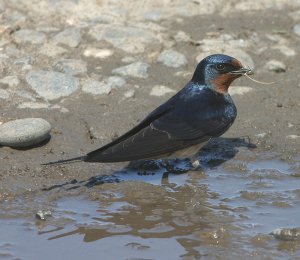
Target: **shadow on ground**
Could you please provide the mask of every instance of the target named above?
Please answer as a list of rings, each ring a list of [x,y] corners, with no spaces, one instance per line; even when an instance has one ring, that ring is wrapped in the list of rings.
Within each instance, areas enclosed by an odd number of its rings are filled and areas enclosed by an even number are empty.
[[[110,175],[99,175],[89,178],[88,180],[78,181],[74,179],[68,182],[51,186],[42,190],[50,190],[63,187],[68,190],[78,188],[82,186],[90,188],[96,185],[100,185],[106,183],[118,183],[125,180],[137,180],[137,175],[140,181],[144,176],[155,175],[156,179],[161,177],[161,184],[166,183],[168,178],[169,174],[183,174],[189,171],[198,171],[205,172],[205,169],[213,168],[235,157],[238,152],[240,147],[246,147],[250,149],[256,148],[256,145],[252,144],[250,140],[246,138],[226,138],[220,137],[212,140],[205,146],[201,150],[199,153],[199,160],[201,166],[196,169],[195,170],[188,159],[182,160],[183,159],[167,160],[142,160],[130,162],[126,167],[113,173]]]

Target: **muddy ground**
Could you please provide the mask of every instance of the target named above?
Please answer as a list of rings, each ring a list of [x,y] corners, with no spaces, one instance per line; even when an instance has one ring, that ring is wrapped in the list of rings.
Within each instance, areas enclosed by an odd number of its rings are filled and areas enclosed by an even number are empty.
[[[155,97],[148,95],[153,85],[165,85],[177,91],[181,89],[190,78],[196,65],[194,58],[198,48],[190,41],[175,47],[189,57],[189,63],[184,68],[188,75],[184,77],[174,76],[178,70],[157,63],[151,67],[149,78],[145,79],[129,79],[129,87],[135,84],[139,86],[134,97],[129,99],[123,97],[124,90],[114,90],[107,96],[95,96],[79,93],[61,101],[68,110],[68,114],[46,109],[17,109],[13,102],[1,102],[1,117],[4,122],[10,119],[33,117],[41,117],[49,121],[53,127],[49,142],[33,149],[13,149],[6,147],[1,147],[1,198],[14,197],[16,185],[18,192],[29,190],[38,190],[45,185],[51,185],[64,180],[87,178],[101,172],[109,173],[111,168],[118,168],[124,166],[97,164],[79,163],[53,167],[40,166],[43,163],[82,155],[110,141],[135,125],[156,107],[168,99],[172,94],[161,97]],[[254,33],[263,39],[259,43],[264,47],[252,46],[247,50],[255,62],[255,78],[261,81],[276,83],[269,85],[262,85],[245,78],[238,79],[233,85],[250,87],[254,90],[244,95],[235,95],[234,100],[238,109],[238,116],[235,123],[224,136],[229,137],[243,138],[247,137],[258,146],[257,150],[268,150],[272,153],[277,153],[285,160],[296,160],[299,156],[299,124],[300,104],[298,100],[300,93],[298,68],[299,64],[298,55],[291,57],[286,57],[277,50],[271,50],[273,42],[265,38],[267,34],[286,39],[289,48],[299,51],[299,39],[292,34],[293,20],[283,15],[281,11],[272,11],[244,13],[225,18],[214,14],[213,22],[210,16],[199,16],[181,19],[180,23],[173,21],[162,21],[161,24],[167,27],[170,35],[181,29],[191,35],[193,39],[201,39],[210,33],[234,34],[245,39]],[[277,59],[287,64],[287,71],[282,73],[267,72],[263,67],[269,59]],[[105,70],[116,67],[120,64],[121,54],[117,53],[114,57],[109,58],[109,62],[105,61]],[[93,73],[96,65],[104,65],[99,61],[91,60],[89,73]],[[68,56],[73,58],[78,57],[77,49]],[[91,127],[95,129],[96,137],[89,132]],[[269,48],[261,53],[258,48]]]
[[[276,171],[275,182],[279,181],[286,188],[292,177],[293,191],[297,191],[300,162],[300,102],[299,46],[300,38],[293,28],[298,22],[295,8],[299,8],[281,1],[265,6],[259,2],[254,10],[248,5],[241,7],[234,1],[226,8],[221,8],[219,3],[215,1],[215,8],[211,14],[196,14],[192,16],[177,15],[176,12],[151,23],[163,27],[162,33],[167,43],[146,44],[143,53],[127,53],[103,41],[96,42],[89,34],[89,26],[82,27],[82,40],[77,48],[68,48],[63,57],[84,60],[87,64],[87,73],[80,78],[95,77],[97,73],[109,77],[112,70],[123,65],[122,59],[129,56],[137,60],[145,60],[151,65],[147,78],[126,77],[127,84],[121,88],[115,88],[107,95],[92,95],[79,90],[67,97],[48,102],[67,108],[68,112],[47,108],[35,109],[18,107],[19,98],[15,96],[0,102],[0,121],[4,122],[18,118],[42,117],[52,124],[51,139],[37,147],[25,149],[0,148],[0,210],[3,223],[9,219],[27,219],[31,224],[38,209],[62,210],[55,202],[70,197],[89,201],[86,206],[98,201],[109,201],[109,193],[123,193],[122,201],[140,206],[138,211],[132,210],[129,205],[127,210],[145,217],[156,208],[179,210],[187,223],[177,224],[187,228],[167,233],[166,237],[175,237],[179,234],[199,236],[201,242],[199,246],[195,240],[181,242],[188,252],[174,252],[174,259],[184,256],[190,260],[211,255],[219,258],[224,253],[229,258],[238,258],[240,253],[260,257],[283,257],[298,256],[298,244],[287,245],[275,252],[272,248],[277,242],[267,234],[273,230],[261,230],[248,234],[251,246],[242,239],[237,250],[230,251],[243,236],[241,230],[236,231],[235,216],[224,215],[220,205],[230,199],[222,191],[222,184],[227,191],[227,185],[240,192],[243,199],[253,200],[258,207],[264,188],[258,190],[255,198],[250,196],[250,186],[240,187],[241,177],[245,182],[252,181],[253,175],[247,173],[263,169],[256,177],[264,179],[271,172]],[[149,94],[154,85],[163,85],[176,91],[180,90],[190,78],[197,64],[196,56],[210,52],[214,53],[214,43],[217,50],[229,48],[232,56],[239,47],[253,61],[255,74],[254,78],[261,81],[276,83],[266,86],[242,77],[235,81],[233,86],[247,86],[250,92],[233,94],[233,98],[238,110],[238,116],[233,126],[223,136],[217,146],[208,146],[213,155],[215,149],[221,150],[222,164],[205,166],[197,178],[193,172],[190,180],[199,181],[196,196],[185,184],[174,189],[183,196],[170,195],[158,176],[158,185],[138,182],[129,179],[122,189],[115,184],[106,184],[89,188],[81,186],[93,176],[110,175],[124,168],[128,163],[102,164],[81,162],[56,166],[41,166],[42,163],[79,156],[99,147],[120,135],[135,125],[156,107],[175,93],[168,93],[162,96],[153,96]],[[6,53],[9,45],[36,59],[33,68],[51,69],[52,59],[36,53],[36,45],[26,42],[13,42],[14,30],[2,32],[2,38],[9,41],[2,46],[2,52]],[[196,212],[186,218],[187,211],[193,211],[194,207],[176,209],[176,205],[166,206],[166,197],[172,197],[179,205],[183,205],[193,197],[199,207],[197,212],[202,216],[206,203],[216,195],[221,202],[215,211],[209,211],[200,224],[195,224]],[[172,68],[156,61],[157,55],[169,46],[187,57],[188,63],[179,68]],[[31,5],[23,5],[18,10],[14,4],[4,2],[5,8],[23,13],[25,20],[16,25],[22,28],[35,28],[34,12],[26,14]],[[297,208],[299,197],[290,201],[288,197],[276,197],[276,188],[268,203],[278,203],[280,210],[286,206],[296,218],[300,218]],[[126,212],[127,221],[112,219],[112,223],[132,227],[128,234],[136,236],[136,230],[146,229],[144,221]],[[113,55],[105,59],[84,56],[83,52],[89,46],[112,49]],[[17,75],[20,80],[19,89],[30,89],[24,77],[25,72],[10,66],[2,71],[2,76]],[[277,60],[286,65],[285,71],[275,72],[265,66],[271,60]],[[63,20],[46,17],[43,25],[64,28]],[[213,226],[221,235],[220,243],[216,243],[212,235],[201,231],[209,228],[206,224]],[[173,39],[179,30],[191,36],[187,41],[177,41]],[[106,235],[90,235],[91,241],[112,237],[109,231]],[[134,96],[127,98],[123,94],[133,88],[135,92]],[[43,223],[33,227],[41,230],[48,225]],[[159,257],[154,254],[148,257],[168,260],[167,256]],[[222,35],[232,36],[227,40],[221,41]],[[78,189],[66,189],[72,186],[71,180]],[[243,140],[250,141],[251,146],[244,145]],[[56,189],[44,190],[54,185],[58,185]],[[197,225],[207,228],[195,231]],[[259,169],[261,160],[267,165]],[[203,51],[209,44],[212,51]],[[60,220],[59,226],[68,226]],[[203,39],[212,40],[211,43],[203,42]],[[154,229],[145,234],[155,234]],[[80,26],[75,19],[73,26]],[[119,200],[114,197],[111,201],[115,203]],[[239,206],[248,207],[242,201]],[[163,215],[161,223],[168,217]],[[78,214],[72,217],[78,221]],[[153,188],[157,194],[150,193]],[[68,207],[66,202],[61,208]],[[190,229],[188,222],[193,222]],[[255,237],[263,232],[262,237]],[[225,182],[217,183],[225,178]],[[286,219],[287,227],[290,220]],[[229,232],[222,231],[222,227]]]

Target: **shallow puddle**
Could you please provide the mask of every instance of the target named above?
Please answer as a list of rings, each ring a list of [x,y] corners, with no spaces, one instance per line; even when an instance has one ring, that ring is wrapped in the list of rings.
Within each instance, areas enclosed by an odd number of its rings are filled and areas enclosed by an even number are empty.
[[[37,198],[16,202],[17,207],[6,207],[7,211],[2,214],[0,225],[0,259],[7,259],[160,259],[209,259],[213,258],[238,259],[243,255],[243,259],[258,259],[269,257],[289,259],[300,255],[300,241],[279,241],[270,234],[271,230],[281,227],[300,227],[299,199],[300,195],[299,183],[294,165],[280,160],[275,157],[254,162],[246,160],[248,152],[245,148],[234,160],[213,160],[219,162],[212,165],[205,164],[205,153],[203,157],[203,168],[196,171],[187,171],[186,161],[174,163],[174,172],[155,165],[147,171],[140,171],[133,169],[124,169],[109,176],[98,176],[81,183],[71,182],[58,188],[43,191]],[[45,221],[35,219],[33,212],[39,208],[52,211],[52,216]],[[32,212],[28,208],[28,201],[32,208]],[[22,211],[22,204],[27,205]],[[7,218],[14,214],[15,218]]]

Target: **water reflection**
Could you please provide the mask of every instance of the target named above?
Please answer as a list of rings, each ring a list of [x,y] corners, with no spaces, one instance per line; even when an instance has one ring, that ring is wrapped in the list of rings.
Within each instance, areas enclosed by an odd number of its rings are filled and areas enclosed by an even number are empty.
[[[99,175],[83,181],[72,180],[66,183],[49,188],[42,192],[45,200],[52,203],[53,217],[44,222],[36,221],[34,230],[38,229],[39,236],[33,236],[32,240],[42,248],[52,245],[51,260],[60,254],[61,245],[70,245],[73,249],[67,256],[84,258],[83,250],[92,256],[100,254],[103,259],[128,259],[132,258],[145,259],[197,259],[201,257],[238,259],[242,256],[268,256],[278,258],[287,255],[288,249],[297,253],[300,241],[290,244],[279,242],[270,235],[271,230],[280,227],[300,227],[300,218],[291,216],[299,216],[299,190],[294,168],[277,157],[265,157],[252,151],[253,145],[242,139],[219,138],[203,149],[199,157],[203,166],[195,171],[190,170],[189,161],[174,161],[168,165],[161,161],[152,161],[136,162],[110,175]],[[43,196],[37,198],[40,204]]]
[[[207,184],[201,184],[202,180],[206,179],[205,171],[218,166],[235,156],[239,147],[255,147],[244,139],[219,138],[214,140],[200,152],[199,157],[202,167],[192,172],[189,160],[175,160],[167,164],[163,161],[142,161],[131,163],[125,168],[110,175],[103,175],[95,176],[83,182],[72,181],[59,186],[68,189],[84,187],[93,188],[87,193],[89,197],[72,203],[72,199],[64,199],[58,202],[57,208],[59,215],[51,222],[47,223],[56,227],[46,230],[39,231],[40,235],[47,235],[49,240],[53,240],[82,235],[84,242],[92,242],[99,241],[101,245],[109,237],[127,238],[126,244],[144,250],[151,251],[151,245],[136,243],[134,239],[138,238],[147,241],[151,239],[166,239],[172,243],[174,250],[181,250],[182,254],[186,256],[200,257],[200,250],[195,248],[210,244],[225,248],[231,246],[233,234],[229,235],[230,231],[236,229],[233,225],[234,214],[230,214],[228,210],[221,210],[208,201],[219,198],[219,194],[209,191]],[[59,225],[60,219],[73,218],[74,214],[77,215],[75,228],[70,230],[61,232]],[[80,212],[81,204],[86,206],[94,204],[87,215],[81,219],[84,214]],[[68,208],[74,203],[74,209]]]

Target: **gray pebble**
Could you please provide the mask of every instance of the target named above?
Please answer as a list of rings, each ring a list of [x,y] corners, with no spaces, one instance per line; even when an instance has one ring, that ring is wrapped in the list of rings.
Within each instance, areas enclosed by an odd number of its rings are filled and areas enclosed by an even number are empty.
[[[285,45],[277,45],[279,46],[274,46],[273,49],[277,49],[278,50],[285,55],[289,57],[295,56],[297,54],[295,50]]]
[[[14,61],[14,64],[23,66],[26,65],[32,65],[34,62],[34,58],[31,56],[27,56],[19,58]]]
[[[63,44],[73,48],[78,47],[81,41],[81,33],[80,29],[74,28],[68,28],[63,31],[59,33],[55,36],[53,40],[55,44]]]
[[[53,100],[70,95],[79,88],[79,83],[78,79],[70,75],[58,72],[38,70],[39,71],[30,71],[26,76],[26,80],[32,89],[36,91],[38,95],[48,100]]]
[[[126,83],[126,82],[122,77],[116,76],[112,76],[107,79],[107,83],[111,85],[112,88],[121,87],[123,87]]]
[[[83,74],[87,72],[87,65],[85,61],[74,59],[61,59],[54,64],[54,67],[57,71],[66,73],[67,74],[74,75]]]
[[[48,103],[38,102],[24,102],[18,105],[19,110],[20,109],[47,109],[49,108],[49,104]]]
[[[175,90],[172,89],[168,87],[161,85],[158,85],[154,86],[151,90],[150,95],[155,96],[163,96],[167,94],[175,93]]]
[[[45,55],[49,57],[54,57],[60,55],[61,55],[67,52],[67,50],[61,47],[57,46],[53,44],[50,44],[46,43],[39,49],[39,53]]]
[[[20,30],[14,33],[15,40],[19,43],[22,42],[29,42],[33,44],[41,44],[45,42],[46,40],[46,36],[44,33],[35,31],[34,30],[24,29],[22,30]]]
[[[7,76],[5,77],[0,80],[0,84],[11,88],[11,87],[15,87],[19,85],[20,82],[17,76]]]
[[[133,98],[135,95],[135,90],[133,89],[131,89],[129,90],[124,93],[124,97],[127,98]]]
[[[165,50],[159,55],[158,60],[158,62],[160,62],[169,67],[177,68],[186,64],[187,64],[187,60],[185,56],[182,54],[176,51],[172,50]]]
[[[178,31],[176,35],[175,34],[174,38],[176,41],[177,42],[187,42],[191,41],[191,39],[190,35],[189,35],[183,31]]]
[[[297,25],[294,25],[292,30],[293,30],[294,33],[298,36],[300,36],[300,24],[295,24]]]
[[[104,59],[112,55],[113,55],[113,51],[109,49],[101,49],[93,48],[89,48],[84,51],[84,56],[88,57],[92,57],[97,58]]]
[[[15,94],[20,97],[24,98],[22,99],[27,99],[32,101],[36,101],[36,99],[30,92],[23,90],[19,91],[16,91]]]
[[[139,62],[135,62],[128,65],[117,68],[112,71],[113,74],[118,74],[122,76],[128,76],[140,78],[147,78],[148,76],[148,70],[150,66],[149,64],[143,62],[137,61]]]
[[[108,94],[111,92],[112,88],[110,84],[94,80],[89,80],[83,84],[82,91],[87,93],[97,95],[104,94]]]
[[[49,134],[51,129],[51,125],[45,120],[40,118],[25,118],[27,119],[22,119],[10,121],[1,125],[0,126],[0,145],[4,146],[17,147],[29,147],[40,143],[48,138],[49,138]]]
[[[270,233],[276,238],[282,240],[291,241],[300,240],[300,229],[299,227],[297,228],[280,228],[276,229]]]
[[[42,220],[46,220],[47,218],[52,216],[52,212],[48,210],[49,211],[45,211],[39,210],[36,214],[36,218]]]
[[[151,10],[153,11],[149,11],[144,14],[144,16],[145,20],[154,21],[156,22],[161,20],[163,17],[161,11],[155,10]]]
[[[3,89],[0,89],[0,99],[4,99],[4,100],[9,98],[10,96],[9,92]]]
[[[90,34],[98,41],[104,40],[110,43],[115,47],[123,50],[130,53],[139,53],[144,51],[145,44],[150,43],[157,42],[157,39],[154,33],[150,32],[149,30],[145,30],[141,28],[139,28],[128,26],[128,27],[113,25],[109,25],[107,26],[96,26],[90,30]]]
[[[283,72],[287,71],[286,70],[286,65],[280,61],[274,60],[269,60],[271,61],[267,62],[265,66],[267,70],[278,73]]]

